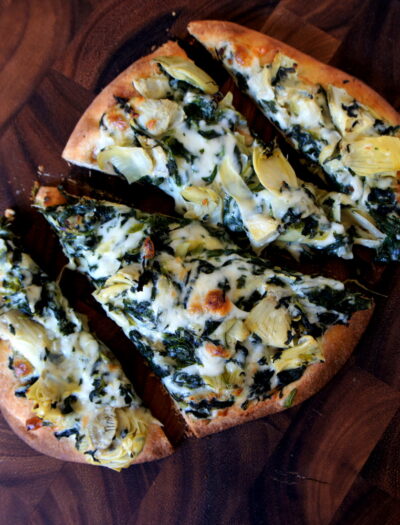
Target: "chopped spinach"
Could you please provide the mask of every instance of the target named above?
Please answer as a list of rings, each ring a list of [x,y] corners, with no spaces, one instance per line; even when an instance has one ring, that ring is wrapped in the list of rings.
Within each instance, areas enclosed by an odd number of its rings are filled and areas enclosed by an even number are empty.
[[[163,341],[165,348],[166,354],[177,362],[179,366],[187,366],[196,363],[195,348],[200,344],[192,333],[184,328],[180,328],[173,334],[165,334]]]
[[[259,370],[255,373],[253,378],[253,382],[250,387],[250,399],[256,399],[261,400],[268,396],[271,390],[271,383],[270,381],[273,375],[273,370],[265,369],[267,370]]]
[[[231,407],[234,403],[234,398],[225,401],[221,401],[216,399],[208,400],[204,399],[197,403],[192,400],[189,404],[190,409],[186,409],[186,412],[193,414],[197,418],[202,419],[211,417],[211,413],[212,409],[221,409]]]
[[[171,380],[179,386],[186,387],[190,389],[195,389],[204,386],[204,382],[200,376],[195,374],[190,374],[183,372],[177,371],[173,376]]]
[[[304,365],[303,367],[293,368],[295,369],[284,370],[278,373],[277,375],[279,387],[283,387],[300,379],[304,372],[306,367]]]
[[[271,86],[275,86],[279,84],[284,80],[287,78],[290,73],[295,73],[296,71],[295,67],[288,67],[280,66],[277,71],[274,78],[271,81]]]

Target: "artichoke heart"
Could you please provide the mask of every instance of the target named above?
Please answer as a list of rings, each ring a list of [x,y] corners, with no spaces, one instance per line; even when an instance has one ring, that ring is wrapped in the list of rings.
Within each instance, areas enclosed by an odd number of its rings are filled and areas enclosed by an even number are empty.
[[[319,362],[324,361],[322,350],[317,340],[316,340],[311,336],[305,336],[300,338],[297,345],[283,350],[279,359],[272,362],[275,369],[276,373],[280,373],[281,371],[293,369]]]
[[[249,330],[246,326],[243,320],[233,318],[235,319],[230,319],[226,322],[229,323],[227,330],[225,334],[225,339],[228,347],[235,347],[236,342],[241,342],[245,341],[250,334]]]
[[[88,426],[88,431],[90,439],[94,448],[102,450],[108,448],[115,437],[117,426],[117,418],[113,409],[109,407],[107,407],[96,413],[91,419]]]
[[[185,200],[199,204],[203,206],[212,206],[216,207],[219,203],[220,199],[218,195],[215,191],[210,188],[206,187],[194,186],[188,186],[181,191],[181,195]]]
[[[265,214],[256,213],[256,203],[252,193],[240,175],[233,167],[229,157],[225,157],[219,168],[220,177],[224,189],[230,196],[234,198],[238,205],[241,213],[243,222],[249,233],[251,239],[255,246],[262,246],[276,238],[278,233],[279,222]]]
[[[373,128],[376,117],[366,108],[360,104],[344,89],[330,84],[327,88],[327,96],[329,111],[333,122],[335,126],[340,132],[342,136],[351,135],[351,136],[368,135]]]
[[[168,99],[148,99],[141,97],[133,97],[130,101],[130,103],[137,115],[132,122],[132,126],[139,125],[139,130],[140,132],[140,127],[146,130],[147,133],[155,137],[160,136],[173,126],[182,122],[184,118],[184,113],[182,108],[175,102]]]
[[[274,148],[272,154],[268,155],[260,146],[256,146],[253,150],[253,166],[258,178],[263,186],[271,192],[279,194],[283,185],[287,185],[292,188],[298,188],[298,181],[295,172],[279,148]]]
[[[157,74],[152,76],[133,80],[133,84],[135,88],[144,98],[158,99],[166,98],[165,97],[170,94],[171,90],[169,84],[168,79],[165,75],[161,74]]]
[[[149,152],[142,148],[138,147],[130,147],[112,146],[100,152],[97,157],[97,162],[100,169],[108,173],[122,175],[126,178],[129,183],[132,183],[147,175],[151,175],[154,167],[154,164]]]
[[[178,80],[186,82],[208,94],[214,94],[218,92],[218,86],[210,76],[198,67],[190,60],[177,56],[164,56],[155,58],[154,61],[161,65],[164,70],[172,77]]]
[[[229,367],[232,369],[229,370],[225,368],[224,373],[214,376],[202,376],[202,378],[206,384],[216,392],[229,388],[241,386],[244,382],[245,378],[245,374],[241,368],[236,366],[237,367]],[[228,366],[232,364],[233,363],[229,363]]]
[[[396,177],[396,172],[400,170],[400,138],[391,136],[380,136],[378,137],[365,137],[352,142],[346,142],[342,143],[343,156],[342,154],[343,164],[355,172],[359,176],[367,177],[382,174]]]
[[[29,319],[22,314],[16,311],[9,311],[1,316],[0,329],[0,337],[11,342],[12,346],[30,362],[34,368],[39,369],[41,361],[40,356],[45,347],[49,348],[51,344],[47,336],[45,329],[40,324]],[[12,324],[15,334],[8,329]]]
[[[269,296],[260,301],[250,312],[245,322],[246,326],[250,332],[259,336],[264,344],[278,348],[282,348],[287,345],[288,337],[290,332],[291,322],[291,318],[289,313],[286,309],[277,307],[277,300]]]
[[[122,268],[115,274],[110,277],[104,284],[104,285],[93,293],[94,297],[101,303],[106,303],[111,299],[116,297],[133,286],[138,282],[141,272],[140,265],[132,264]]]
[[[272,218],[265,215],[259,214],[254,214],[246,219],[245,223],[250,235],[256,244],[264,244],[273,240],[277,237],[278,233],[279,222]]]

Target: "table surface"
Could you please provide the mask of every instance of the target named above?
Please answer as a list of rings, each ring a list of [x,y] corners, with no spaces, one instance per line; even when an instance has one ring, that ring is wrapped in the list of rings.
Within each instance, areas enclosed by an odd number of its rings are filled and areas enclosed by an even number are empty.
[[[90,296],[90,289],[83,278],[66,272],[61,285],[74,306],[91,317],[93,328],[119,356],[146,402],[154,409],[177,448],[175,455],[157,462],[135,466],[121,473],[84,465],[66,463],[38,454],[16,438],[0,416],[0,519],[1,523],[68,524],[250,524],[400,524],[400,401],[398,392],[400,384],[399,344],[400,270],[395,264],[384,269],[380,281],[371,285],[380,291],[373,319],[349,363],[323,390],[297,408],[199,440],[183,439],[183,425],[170,419],[168,398],[160,403],[162,393],[158,383],[117,328],[103,316]],[[59,154],[78,117],[97,92],[130,63],[173,36],[189,41],[186,31],[187,21],[203,18],[228,19],[269,34],[361,78],[400,109],[399,0],[251,0],[245,1],[173,0],[0,0],[0,208],[13,207],[18,213],[17,227],[29,252],[53,278],[65,263],[56,240],[44,222],[30,206],[30,193],[34,180],[53,183],[63,181],[72,188],[94,186],[101,190],[112,191],[145,208],[159,203],[168,206],[159,195],[148,197],[118,181],[70,170]],[[260,134],[271,130],[252,105],[241,96],[238,104]],[[366,261],[359,263],[364,278],[382,271]],[[350,271],[343,265],[334,271]]]

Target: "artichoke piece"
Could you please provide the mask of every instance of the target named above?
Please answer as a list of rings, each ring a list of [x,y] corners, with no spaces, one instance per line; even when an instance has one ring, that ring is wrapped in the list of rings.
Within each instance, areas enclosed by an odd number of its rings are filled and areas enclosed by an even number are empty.
[[[168,79],[165,75],[161,74],[157,74],[150,77],[145,78],[141,78],[133,80],[133,84],[135,88],[143,97],[153,99],[160,99],[164,98],[171,93],[171,89],[169,85]]]
[[[100,152],[97,157],[97,162],[100,169],[108,173],[122,175],[126,178],[129,183],[132,183],[147,175],[151,175],[154,166],[153,161],[149,153],[141,147],[130,147],[112,146]]]
[[[139,133],[143,129],[152,136],[156,137],[161,135],[174,126],[180,124],[184,118],[184,111],[176,102],[166,99],[157,100],[155,99],[148,99],[141,97],[134,97],[130,100],[130,104],[137,113],[132,123],[133,127],[138,127]]]
[[[229,326],[226,332],[225,337],[226,342],[229,347],[234,347],[237,342],[241,342],[245,341],[250,334],[249,330],[246,326],[243,320],[239,319],[231,319],[227,322],[229,322]]]
[[[181,191],[182,197],[191,204],[186,212],[184,216],[186,218],[203,220],[205,216],[207,216],[213,213],[221,202],[217,193],[213,190],[211,188],[195,186],[188,186]]]
[[[381,174],[396,177],[396,173],[400,170],[400,138],[391,136],[381,136],[377,137],[368,137],[362,138],[353,142],[342,142],[342,153],[343,164],[354,171],[359,176],[367,177]]]
[[[138,282],[141,272],[141,267],[137,264],[131,264],[133,265],[126,266],[120,269],[117,273],[113,275],[105,282],[103,286],[94,292],[93,294],[98,301],[103,304],[107,303],[111,299],[116,297],[124,291],[131,288],[133,286]]]
[[[272,154],[268,155],[260,146],[256,146],[253,150],[253,163],[254,169],[262,185],[268,190],[279,195],[283,185],[287,185],[292,188],[298,188],[298,181],[295,172],[278,147],[274,148]]]
[[[35,369],[40,369],[41,359],[41,354],[46,347],[50,348],[51,343],[48,338],[45,330],[42,325],[29,319],[19,312],[12,310],[2,315],[0,325],[0,337],[11,342],[12,346],[30,362]],[[15,329],[12,333],[9,328],[10,324]]]
[[[354,243],[366,246],[372,248],[377,248],[385,237],[385,234],[378,229],[374,220],[367,212],[361,209],[351,208],[343,210],[342,214],[344,223],[348,223],[354,225],[356,228],[356,234],[354,239]]]
[[[261,214],[256,214],[247,218],[245,223],[250,235],[256,244],[257,245],[263,245],[270,242],[275,239],[278,235],[278,229],[279,223],[274,219]]]
[[[187,240],[178,245],[175,250],[175,255],[182,258],[186,256],[189,253],[197,252],[201,252],[204,248],[204,241],[202,240]]]
[[[317,340],[316,340],[311,336],[305,336],[300,338],[297,345],[283,350],[279,359],[272,362],[276,373],[278,373],[284,370],[288,370],[297,368],[314,363],[324,361],[324,359],[321,348]]]
[[[262,340],[264,344],[278,348],[286,347],[290,331],[291,321],[290,313],[285,309],[278,306],[277,300],[273,297],[269,296],[260,301],[250,312],[245,322],[246,326],[250,332],[258,335]]]
[[[94,448],[102,450],[108,448],[112,442],[115,436],[117,428],[117,420],[115,412],[112,408],[108,407],[96,413],[91,419],[88,426],[88,431],[90,439]]]
[[[193,86],[198,88],[204,92],[211,95],[217,93],[219,89],[218,86],[210,76],[198,67],[191,61],[178,56],[165,56],[156,58],[153,60],[162,66],[162,67],[169,75],[178,80],[186,82]]]
[[[362,134],[369,135],[374,126],[375,118],[365,107],[361,105],[350,95],[342,88],[331,85],[327,87],[327,95],[329,110],[333,122],[335,126],[340,132],[342,136],[351,135],[353,136]]]
[[[279,222],[271,217],[256,212],[256,204],[254,196],[240,175],[236,172],[231,163],[229,157],[225,157],[219,168],[219,173],[223,187],[228,194],[235,199],[239,207],[243,222],[248,231],[250,237],[256,247],[262,247],[271,242],[278,236],[278,232]]]
[[[202,378],[206,384],[216,392],[229,388],[241,386],[244,382],[245,376],[242,369],[238,367],[231,367],[231,370],[225,369],[223,373],[219,375],[213,376],[202,376]]]
[[[209,206],[213,204],[217,206],[220,200],[219,196],[215,191],[210,188],[206,187],[192,186],[188,186],[181,191],[181,194],[185,200],[199,204],[203,206]]]

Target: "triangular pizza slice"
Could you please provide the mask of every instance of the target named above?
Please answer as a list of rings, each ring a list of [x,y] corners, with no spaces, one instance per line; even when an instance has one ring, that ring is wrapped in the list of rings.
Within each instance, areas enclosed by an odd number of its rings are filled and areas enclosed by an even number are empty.
[[[342,282],[322,277],[313,277],[283,270],[253,255],[243,253],[219,230],[208,228],[197,221],[147,214],[124,205],[61,194],[58,189],[42,187],[36,197],[36,205],[56,232],[71,266],[86,274],[95,286],[94,296],[150,363],[181,411],[193,433],[199,436],[278,411],[301,401],[317,391],[345,362],[366,326],[371,312],[371,302],[363,293],[350,291]]]
[[[303,254],[328,254],[351,259],[354,236],[369,239],[370,233],[357,226],[349,232],[336,218],[328,217],[320,202],[327,200],[327,192],[300,180],[276,144],[264,144],[251,133],[245,119],[233,106],[231,92],[223,97],[216,83],[190,60],[176,43],[169,42],[152,54],[136,62],[123,72],[100,93],[82,116],[71,136],[63,153],[64,159],[79,165],[123,176],[130,182],[139,181],[155,185],[174,198],[176,211],[188,218],[198,219],[212,226],[222,226],[236,234],[245,234],[257,253],[272,242],[288,250],[298,258]]]
[[[235,80],[239,88],[250,95],[265,115],[294,147],[305,156],[311,169],[316,172],[329,190],[320,201],[330,218],[346,226],[346,231],[352,232],[354,242],[375,249],[378,261],[400,260],[400,214],[398,180],[400,168],[400,116],[381,96],[357,79],[323,63],[273,38],[230,22],[204,20],[190,23],[188,29],[225,67]]]
[[[105,346],[88,331],[85,320],[69,306],[58,285],[47,277],[26,253],[19,248],[7,223],[3,220],[0,227],[0,407],[3,415],[16,433],[31,446],[40,452],[65,460],[104,466],[117,470],[138,463],[164,457],[173,451],[159,423],[143,405],[118,363]]]

